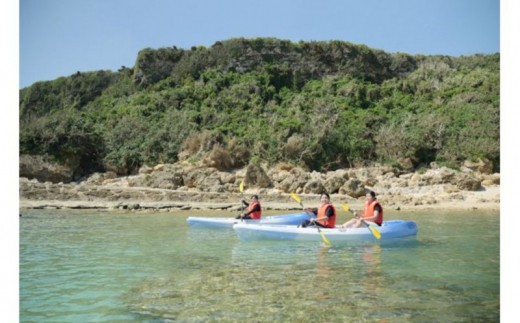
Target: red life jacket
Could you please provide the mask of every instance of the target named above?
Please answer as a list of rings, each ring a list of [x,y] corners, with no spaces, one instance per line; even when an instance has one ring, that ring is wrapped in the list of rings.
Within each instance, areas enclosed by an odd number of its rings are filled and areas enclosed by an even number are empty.
[[[377,200],[373,200],[372,203],[367,202],[365,203],[364,212],[363,218],[372,217],[374,214],[375,208],[378,204],[381,209],[381,210],[378,215],[378,216],[373,222],[378,223],[376,224],[381,225],[383,221],[383,209],[381,205]]]
[[[258,201],[254,201],[249,204],[248,211],[249,211],[253,210],[256,206],[257,204],[260,210],[260,211],[251,212],[249,215],[251,218],[252,219],[260,219],[261,217],[261,207],[259,202]]]
[[[336,214],[335,207],[331,204],[326,204],[324,205],[323,205],[318,209],[317,218],[327,217],[326,212],[329,207],[332,208],[333,214],[332,216],[327,218],[328,219],[317,221],[326,227],[329,228],[335,228]]]

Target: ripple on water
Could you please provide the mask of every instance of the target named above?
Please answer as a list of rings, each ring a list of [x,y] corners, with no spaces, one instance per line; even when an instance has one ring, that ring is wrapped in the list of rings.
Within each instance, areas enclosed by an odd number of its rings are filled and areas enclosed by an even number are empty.
[[[50,213],[20,218],[20,316],[22,321],[53,322],[107,321],[114,322],[142,321],[149,322],[190,321],[374,321],[382,320],[395,321],[453,322],[463,318],[469,321],[498,321],[499,314],[499,231],[489,215],[479,218],[479,214],[471,215],[481,221],[467,230],[459,229],[467,220],[466,214],[441,216],[450,225],[442,226],[429,220],[431,216],[417,219],[420,229],[418,239],[387,244],[359,244],[324,248],[322,244],[277,242],[242,242],[230,231],[189,230],[183,217],[169,214],[150,215],[124,214],[109,216],[77,214],[57,215]]]

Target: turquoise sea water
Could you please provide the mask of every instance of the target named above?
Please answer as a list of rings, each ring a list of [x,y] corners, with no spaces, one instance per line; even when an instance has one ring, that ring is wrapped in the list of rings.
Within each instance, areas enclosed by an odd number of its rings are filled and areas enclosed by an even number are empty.
[[[498,322],[500,318],[500,262],[499,215],[497,211],[436,212],[424,211],[413,213],[397,212],[387,215],[388,219],[411,219],[419,224],[419,233],[416,240],[390,244],[364,243],[326,248],[323,244],[310,242],[240,241],[232,230],[189,228],[185,221],[188,216],[231,216],[226,212],[133,213],[57,210],[33,210],[24,212],[20,220],[20,322],[205,322],[209,321],[240,322],[378,322]]]

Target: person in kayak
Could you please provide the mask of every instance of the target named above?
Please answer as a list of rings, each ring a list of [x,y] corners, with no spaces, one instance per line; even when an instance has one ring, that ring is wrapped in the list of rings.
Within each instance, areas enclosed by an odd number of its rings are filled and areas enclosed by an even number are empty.
[[[261,213],[262,213],[258,195],[252,195],[250,204],[244,199],[242,199],[242,203],[248,208],[248,212],[246,213],[239,214],[236,218],[237,219],[261,219]]]
[[[314,214],[317,218],[312,218],[303,222],[300,226],[305,227],[313,225],[319,226],[325,228],[334,228],[336,219],[336,212],[334,207],[331,203],[329,194],[324,191],[321,195],[320,204],[318,208],[310,209],[312,208],[305,208],[304,210],[308,213]]]
[[[353,211],[356,218],[352,219],[340,226],[343,228],[356,228],[365,226],[360,218],[364,219],[363,220],[375,223],[379,226],[381,226],[383,222],[383,209],[380,203],[376,198],[376,193],[373,191],[369,191],[366,195],[366,200],[363,212],[357,211]]]

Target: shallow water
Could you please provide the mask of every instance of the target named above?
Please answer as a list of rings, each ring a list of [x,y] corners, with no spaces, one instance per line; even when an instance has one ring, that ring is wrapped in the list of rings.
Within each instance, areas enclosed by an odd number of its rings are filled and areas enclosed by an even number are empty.
[[[167,322],[172,321],[195,322],[218,321],[348,322],[371,321],[404,322],[499,322],[500,243],[499,238],[499,215],[497,211],[395,213],[386,217],[416,220],[420,228],[417,239],[390,244],[362,243],[327,248],[319,242],[240,241],[232,230],[188,228],[185,219],[189,216],[229,216],[229,213],[213,211],[200,214],[189,212],[142,214],[137,213],[31,210],[20,217],[20,322]]]

